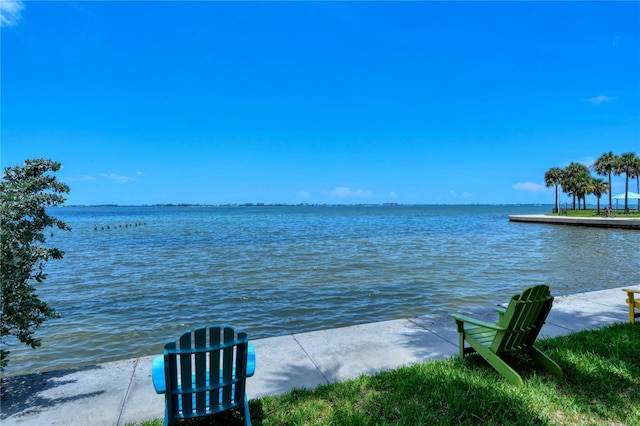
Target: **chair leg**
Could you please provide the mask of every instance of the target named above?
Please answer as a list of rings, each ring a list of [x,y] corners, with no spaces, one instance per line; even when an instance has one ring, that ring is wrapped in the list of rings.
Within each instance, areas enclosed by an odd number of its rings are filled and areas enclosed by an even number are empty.
[[[169,418],[168,410],[166,404],[165,405],[165,409],[164,422],[164,426],[169,426],[173,424],[172,420],[170,419]]]
[[[563,373],[561,367],[553,360],[547,355],[536,347],[532,347],[531,349],[530,355],[536,363],[550,372],[557,377],[562,377]]]
[[[636,314],[635,311],[636,308],[640,309],[640,305],[638,301],[638,300],[635,299],[635,294],[633,291],[624,289],[626,290],[622,290],[627,292],[628,299],[627,297],[626,302],[629,306],[629,320],[631,324],[635,324],[635,319],[640,317],[640,314]]]
[[[518,386],[522,386],[525,384],[519,374],[497,355],[481,344],[474,344],[470,342],[476,350],[491,366],[511,383]]]
[[[464,343],[465,339],[464,324],[462,321],[456,320],[457,332],[458,330],[459,336],[459,354],[460,358],[464,359],[465,350]]]
[[[460,358],[464,359],[465,350],[464,349],[464,332],[460,332],[459,335],[459,352]]]
[[[245,426],[252,426],[248,404],[248,399],[247,401],[246,393],[245,395],[243,409],[243,415],[245,423]]]

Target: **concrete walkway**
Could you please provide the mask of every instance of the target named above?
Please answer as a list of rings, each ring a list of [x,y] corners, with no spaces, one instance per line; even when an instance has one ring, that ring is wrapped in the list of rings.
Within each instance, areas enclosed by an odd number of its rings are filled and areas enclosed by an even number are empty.
[[[440,359],[457,355],[457,334],[454,321],[447,315],[425,315],[419,317],[254,340],[257,364],[255,375],[247,380],[247,391],[250,399],[269,394],[282,394],[296,387],[314,388],[318,385],[337,382],[427,360]],[[95,425],[122,425],[162,417],[164,412],[164,398],[154,392],[150,374],[153,357],[144,357],[80,368],[5,378],[0,409],[0,422],[3,426],[20,425]],[[556,297],[552,310],[542,331],[542,337],[551,337],[590,328],[596,328],[628,320],[628,310],[621,287],[607,290]],[[487,307],[466,313],[490,321],[496,320],[493,308]]]
[[[558,216],[538,215],[510,215],[509,220],[514,222],[537,223],[582,226],[606,228],[628,229],[633,230],[640,230],[640,218],[634,217],[626,217],[622,214],[612,217],[578,217]]]

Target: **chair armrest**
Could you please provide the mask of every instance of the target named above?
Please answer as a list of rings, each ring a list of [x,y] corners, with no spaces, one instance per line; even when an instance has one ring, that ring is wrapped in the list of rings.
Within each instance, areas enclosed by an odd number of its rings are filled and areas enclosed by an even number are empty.
[[[493,323],[490,323],[480,320],[461,314],[450,314],[455,319],[457,323],[467,323],[487,328],[498,331],[505,330],[505,328]]]
[[[493,309],[498,313],[498,321],[499,323],[502,321],[504,314],[505,314],[507,309],[506,308],[501,306],[498,306]]]
[[[248,344],[247,365],[247,377],[250,377],[254,375],[256,363],[255,350],[253,345],[250,341]]]
[[[164,356],[158,356],[153,360],[152,369],[152,377],[153,383],[156,393],[162,394],[166,392],[166,387],[164,365]]]
[[[622,291],[624,291],[628,293],[633,293],[640,294],[640,289],[622,289]]]

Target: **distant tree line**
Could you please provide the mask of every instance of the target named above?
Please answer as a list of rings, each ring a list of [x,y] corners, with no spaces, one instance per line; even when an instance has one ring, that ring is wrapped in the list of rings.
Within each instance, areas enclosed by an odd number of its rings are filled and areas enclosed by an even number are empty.
[[[563,169],[558,167],[553,167],[546,171],[544,176],[546,187],[555,187],[555,212],[559,211],[559,204],[558,191],[559,187],[567,194],[573,197],[572,209],[576,210],[576,203],[579,210],[581,200],[586,210],[586,195],[594,195],[597,199],[597,209],[600,214],[600,199],[604,194],[609,194],[609,206],[612,206],[611,181],[612,175],[625,175],[625,197],[624,208],[625,212],[629,212],[629,202],[628,198],[629,188],[629,180],[635,178],[638,193],[640,193],[640,157],[632,152],[616,155],[611,152],[606,152],[597,159],[594,164],[589,167],[579,163],[573,162]],[[591,176],[591,170],[595,171],[597,175],[608,176],[608,182],[600,178]]]

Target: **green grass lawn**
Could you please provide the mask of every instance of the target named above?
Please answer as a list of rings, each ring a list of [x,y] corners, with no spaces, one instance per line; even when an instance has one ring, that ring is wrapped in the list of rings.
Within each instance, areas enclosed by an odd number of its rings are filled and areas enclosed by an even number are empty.
[[[596,209],[578,210],[567,210],[567,216],[572,217],[602,217],[604,213],[604,208],[601,208],[599,215]],[[614,217],[625,218],[640,218],[640,211],[637,210],[637,203],[634,210],[634,207],[630,207],[630,211],[626,214],[623,209],[618,210],[614,210]],[[547,214],[550,216],[559,216],[559,213]],[[562,216],[566,216],[563,213]],[[561,210],[564,211],[564,209]]]
[[[562,337],[538,341],[538,346],[549,354],[563,369],[564,377],[560,379],[538,369],[525,357],[510,357],[509,361],[523,377],[525,384],[522,388],[511,385],[477,355],[471,355],[463,361],[458,358],[423,363],[332,385],[321,386],[313,390],[297,389],[282,396],[269,396],[250,401],[251,420],[254,425],[527,425],[640,425],[640,325],[618,324],[606,328],[584,331]],[[222,415],[211,419],[185,422],[186,426],[243,424],[234,415]],[[139,426],[160,426],[163,420],[157,419]]]

